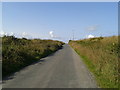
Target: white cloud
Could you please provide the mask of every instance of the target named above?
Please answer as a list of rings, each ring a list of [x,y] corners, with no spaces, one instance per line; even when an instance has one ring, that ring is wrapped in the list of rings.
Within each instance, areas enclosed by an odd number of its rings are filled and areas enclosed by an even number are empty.
[[[51,38],[56,40],[60,40],[64,37],[61,37],[53,33],[55,32],[51,31],[50,30],[49,34]]]
[[[29,39],[33,38],[31,34],[24,32],[19,35],[21,38],[25,38]]]
[[[86,28],[88,31],[93,31],[98,30],[99,26],[97,25],[93,25],[95,26],[90,26]]]
[[[13,36],[15,34],[13,32],[7,33],[3,31],[0,31],[0,36],[3,37],[4,35],[7,36]]]
[[[6,32],[0,31],[0,36],[3,36],[5,33]]]
[[[52,30],[51,32],[50,30],[49,34],[51,38],[52,36],[52,38],[55,37]]]
[[[12,32],[11,31],[9,35],[11,36],[13,36],[16,35]]]
[[[96,36],[94,36],[90,34],[90,35],[87,36],[87,38],[94,38]]]
[[[16,33],[12,32],[7,32],[7,33],[3,31],[0,31],[0,36],[3,37],[4,35],[9,36],[14,36],[18,38],[23,38],[32,39],[36,38],[45,39],[51,39],[49,38],[57,40],[58,39],[62,39],[62,37],[57,37],[59,36],[55,35],[53,31],[50,31],[49,34],[51,36],[48,36],[48,34],[45,35],[33,33],[23,32]]]
[[[0,36],[3,37],[4,35],[9,36],[14,36],[18,38],[27,38],[28,39],[39,38],[39,36],[35,34],[34,36],[32,32],[32,34],[25,32],[17,33],[11,32],[7,32],[7,33],[2,30],[0,32]]]
[[[25,33],[24,31],[22,34],[22,37],[26,37],[27,35],[26,31]]]
[[[0,36],[3,37],[5,34],[7,36],[9,34],[1,30],[0,32]]]

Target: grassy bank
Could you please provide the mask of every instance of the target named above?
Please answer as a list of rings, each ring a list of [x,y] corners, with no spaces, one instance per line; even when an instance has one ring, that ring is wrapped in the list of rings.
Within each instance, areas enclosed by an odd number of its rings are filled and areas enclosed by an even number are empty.
[[[101,37],[88,39],[73,41],[69,41],[69,45],[71,45],[75,50],[83,59],[83,60],[87,65],[91,72],[93,72],[100,87],[105,88],[118,88],[119,80],[118,75],[120,75],[118,71],[119,69],[120,71],[120,67],[118,67],[118,62],[119,64],[118,60],[120,57],[118,59],[118,54],[120,49],[120,45],[118,43],[118,38],[117,36],[113,36],[111,37]]]
[[[24,67],[35,62],[40,59],[56,51],[61,48],[64,43],[59,41],[47,40],[43,40],[37,39],[29,40],[25,38],[19,39],[20,38],[16,38],[13,36],[6,36],[2,37],[2,65],[3,63],[2,68],[3,72],[2,73],[3,77],[10,74],[11,73],[12,73],[19,70]]]

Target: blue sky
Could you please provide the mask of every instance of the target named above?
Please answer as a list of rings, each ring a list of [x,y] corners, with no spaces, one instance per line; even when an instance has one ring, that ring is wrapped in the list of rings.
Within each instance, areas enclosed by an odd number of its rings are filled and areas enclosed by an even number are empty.
[[[6,2],[2,3],[2,22],[3,28],[2,26],[3,31],[10,34],[11,33],[16,36],[20,37],[21,36],[29,38],[35,38],[50,39],[54,39],[61,40],[67,42],[68,40],[73,38],[73,34],[74,32],[74,37],[76,40],[85,38],[90,35],[97,36],[109,36],[118,35],[118,3],[116,2],[75,2],[77,3],[71,2],[46,2],[47,3],[39,2]]]

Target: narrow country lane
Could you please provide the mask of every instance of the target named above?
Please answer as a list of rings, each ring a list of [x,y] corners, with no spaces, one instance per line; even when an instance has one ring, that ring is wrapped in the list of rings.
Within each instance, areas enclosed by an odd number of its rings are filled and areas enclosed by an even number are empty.
[[[76,53],[70,46],[66,44],[66,45],[63,46],[63,48],[59,50],[55,53],[47,57],[42,59],[38,62],[27,67],[18,72],[16,72],[14,76],[11,76],[12,79],[6,80],[3,81],[3,88],[97,88],[96,82],[91,74],[87,68],[84,64],[81,59]]]

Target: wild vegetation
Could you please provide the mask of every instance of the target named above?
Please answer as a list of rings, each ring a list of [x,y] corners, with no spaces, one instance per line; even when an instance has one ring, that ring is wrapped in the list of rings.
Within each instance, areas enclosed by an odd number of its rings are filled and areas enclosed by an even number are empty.
[[[12,73],[18,70],[19,70],[24,67],[35,62],[44,57],[56,51],[61,48],[64,43],[59,41],[48,40],[32,39],[32,40],[24,38],[20,39],[21,38],[16,38],[13,36],[6,36],[2,37],[2,68],[3,72],[2,73],[3,77]]]
[[[120,44],[118,44],[118,36],[113,36],[111,37],[99,37],[87,39],[81,40],[72,41],[72,40],[69,41],[69,45],[81,56],[83,60],[86,64],[90,70],[95,76],[98,83],[100,87],[105,88],[118,88],[118,86],[120,86],[119,78],[118,78],[120,75],[120,67],[118,66],[119,64],[120,57],[119,53],[120,49]]]

